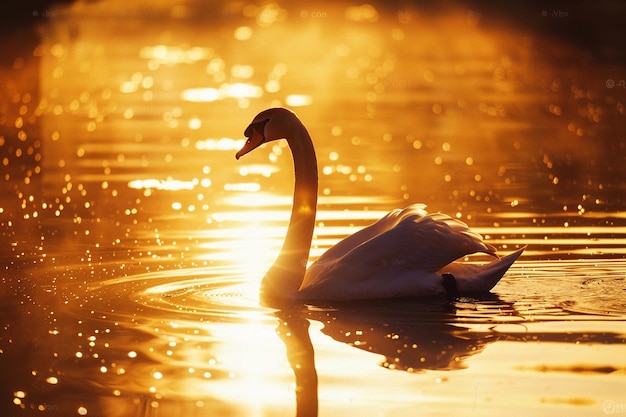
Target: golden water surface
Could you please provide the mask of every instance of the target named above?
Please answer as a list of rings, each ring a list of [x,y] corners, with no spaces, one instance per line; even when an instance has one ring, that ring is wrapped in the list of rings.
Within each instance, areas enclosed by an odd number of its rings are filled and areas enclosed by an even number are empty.
[[[428,7],[354,2],[287,3],[110,1],[73,3],[33,11],[35,41],[16,45],[18,53],[2,62],[0,133],[3,185],[0,201],[1,246],[0,331],[0,416],[286,416],[545,415],[626,415],[626,95],[624,66],[554,33],[565,31],[578,10],[531,9],[538,26],[515,25],[487,9],[449,4]],[[293,183],[292,159],[286,144],[274,141],[236,162],[234,154],[243,145],[243,131],[257,112],[273,105],[295,109],[314,139],[320,170],[320,198],[311,261],[339,240],[394,208],[420,202],[468,223],[504,254],[528,244],[527,251],[488,296],[453,300],[401,300],[340,304],[289,304],[278,310],[259,306],[257,284],[279,251],[289,216]]]

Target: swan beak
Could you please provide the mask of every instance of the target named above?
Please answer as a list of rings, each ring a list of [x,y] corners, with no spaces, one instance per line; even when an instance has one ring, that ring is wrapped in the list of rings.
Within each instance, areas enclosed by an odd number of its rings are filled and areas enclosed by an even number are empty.
[[[263,136],[255,127],[251,129],[247,129],[245,133],[249,133],[250,135],[244,145],[236,154],[236,158],[237,160],[242,156],[248,153],[256,148],[265,142],[265,138]]]

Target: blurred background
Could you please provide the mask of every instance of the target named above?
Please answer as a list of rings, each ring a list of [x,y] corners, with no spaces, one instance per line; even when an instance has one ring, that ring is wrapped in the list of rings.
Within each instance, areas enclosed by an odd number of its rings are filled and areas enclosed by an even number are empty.
[[[433,209],[478,215],[523,209],[531,213],[622,210],[624,151],[624,36],[619,28],[625,7],[620,1],[511,3],[501,6],[479,1],[350,3],[140,2],[96,2],[28,2],[7,6],[2,18],[2,108],[0,121],[4,178],[23,188],[23,183],[44,178],[63,186],[65,173],[78,163],[95,185],[97,194],[102,180],[112,183],[116,175],[158,164],[172,176],[182,170],[186,178],[202,177],[208,155],[195,166],[184,159],[204,139],[241,138],[244,125],[258,111],[273,104],[295,108],[311,130],[331,185],[325,195],[384,193],[393,200],[426,202]],[[111,142],[134,145],[122,162],[100,155]],[[230,180],[213,171],[211,193]],[[271,183],[287,194],[291,186],[289,176]],[[166,161],[153,144],[173,144]],[[278,157],[273,167],[289,166],[288,156]],[[345,153],[332,149],[335,144],[346,148]],[[183,159],[171,152],[184,152]]]

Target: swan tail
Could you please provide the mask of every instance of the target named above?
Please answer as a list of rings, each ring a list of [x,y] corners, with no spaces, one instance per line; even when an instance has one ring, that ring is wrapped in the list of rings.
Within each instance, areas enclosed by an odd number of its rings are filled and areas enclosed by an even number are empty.
[[[459,294],[485,293],[490,291],[500,280],[505,274],[513,263],[516,261],[526,248],[526,246],[517,251],[484,265],[470,264],[455,262],[441,269],[440,273],[448,273],[453,275],[456,279]]]

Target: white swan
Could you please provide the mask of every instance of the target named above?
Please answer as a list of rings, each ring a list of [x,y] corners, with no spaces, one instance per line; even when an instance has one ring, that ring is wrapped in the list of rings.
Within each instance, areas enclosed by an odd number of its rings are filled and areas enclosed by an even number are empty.
[[[500,279],[525,248],[499,259],[494,247],[485,243],[480,235],[470,230],[467,225],[444,214],[427,214],[424,205],[415,204],[402,210],[395,209],[373,224],[340,241],[306,269],[315,221],[318,183],[317,164],[314,148],[307,129],[292,111],[282,108],[272,108],[259,113],[245,131],[246,143],[236,155],[237,159],[266,142],[286,138],[293,155],[295,175],[295,188],[290,221],[283,246],[277,259],[261,282],[261,298],[290,298],[314,300],[349,300],[488,292]],[[460,258],[476,252],[483,252],[498,258],[492,262],[484,265],[454,262]]]

